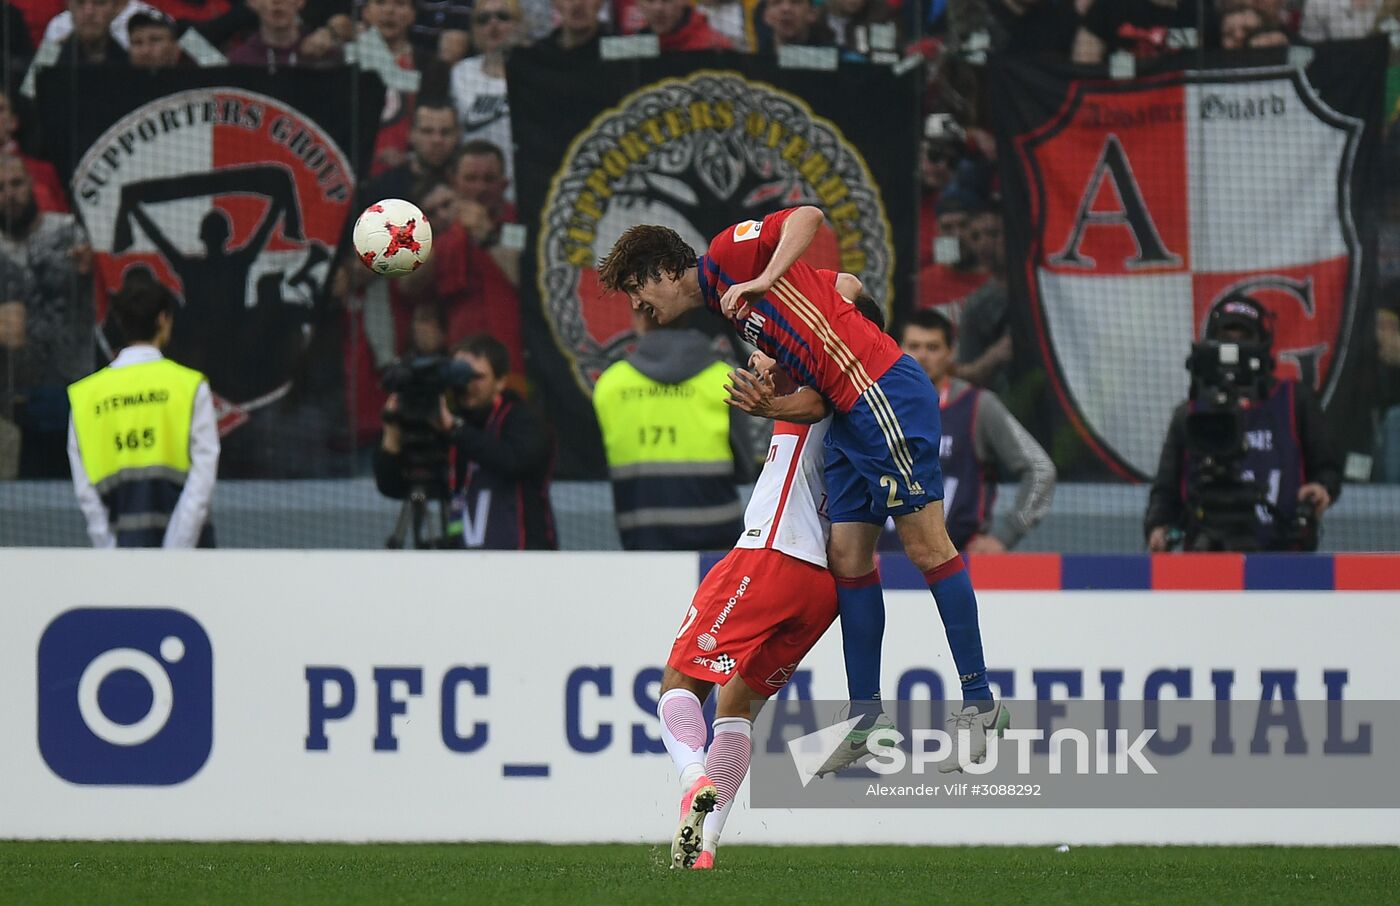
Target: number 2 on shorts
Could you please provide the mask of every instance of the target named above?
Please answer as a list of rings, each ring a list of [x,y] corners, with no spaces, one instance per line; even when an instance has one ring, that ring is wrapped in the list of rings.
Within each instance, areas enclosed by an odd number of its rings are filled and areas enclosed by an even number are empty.
[[[903,505],[904,501],[897,496],[898,486],[897,480],[893,476],[887,475],[882,475],[879,484],[887,490],[887,508],[892,509]]]

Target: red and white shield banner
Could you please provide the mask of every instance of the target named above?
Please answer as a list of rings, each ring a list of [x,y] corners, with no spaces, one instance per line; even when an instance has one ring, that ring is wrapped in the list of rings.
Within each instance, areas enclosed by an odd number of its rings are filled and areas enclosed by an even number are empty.
[[[1326,405],[1346,359],[1363,263],[1353,209],[1352,174],[1366,121],[1329,107],[1295,66],[1263,69],[1176,72],[1135,81],[1082,81],[1073,83],[1058,114],[1016,140],[1017,160],[1030,202],[1029,245],[1025,263],[1034,329],[1061,403],[1092,447],[1119,473],[1143,478],[1155,473],[1163,435],[1173,409],[1185,396],[1189,379],[1182,365],[1190,343],[1200,336],[1211,305],[1233,290],[1244,290],[1262,301],[1276,316],[1275,355],[1279,376],[1295,377],[1314,387]]]

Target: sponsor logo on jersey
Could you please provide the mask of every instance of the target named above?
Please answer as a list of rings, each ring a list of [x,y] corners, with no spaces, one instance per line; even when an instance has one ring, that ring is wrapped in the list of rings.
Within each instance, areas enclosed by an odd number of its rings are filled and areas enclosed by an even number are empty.
[[[710,628],[709,634],[716,635],[724,624],[733,609],[746,592],[751,581],[751,577],[744,575],[734,595],[729,598],[726,604]]]
[[[733,232],[733,238],[735,242],[747,241],[756,238],[760,235],[761,227],[761,221],[748,220],[736,225]]]
[[[700,656],[693,658],[692,663],[706,667],[713,672],[727,675],[732,673],[737,664],[733,658],[726,654],[721,654],[715,658],[711,658]]]

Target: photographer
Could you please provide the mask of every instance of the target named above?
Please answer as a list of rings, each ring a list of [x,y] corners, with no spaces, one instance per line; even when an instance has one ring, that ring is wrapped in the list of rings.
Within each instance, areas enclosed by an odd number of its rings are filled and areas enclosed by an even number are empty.
[[[527,407],[519,394],[505,387],[510,355],[502,343],[488,335],[478,333],[455,344],[452,358],[422,356],[399,362],[386,372],[385,387],[392,392],[385,410],[383,437],[373,463],[377,489],[387,497],[408,501],[391,547],[403,546],[406,521],[412,515],[416,547],[508,549],[557,549],[548,480],[553,460],[552,443],[544,423]],[[421,523],[427,502],[437,500],[443,525],[440,539],[425,541],[421,536]]]
[[[1208,315],[1205,342],[1195,345],[1187,365],[1192,373],[1191,400],[1180,405],[1173,415],[1148,503],[1144,526],[1150,551],[1170,550],[1178,532],[1186,550],[1316,550],[1318,520],[1339,495],[1341,472],[1314,395],[1295,380],[1273,378],[1273,316],[1254,298],[1236,291],[1219,302]]]

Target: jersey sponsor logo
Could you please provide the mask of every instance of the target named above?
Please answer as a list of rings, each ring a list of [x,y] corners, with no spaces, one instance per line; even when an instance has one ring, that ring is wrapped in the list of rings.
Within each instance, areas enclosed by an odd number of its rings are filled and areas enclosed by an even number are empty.
[[[760,537],[762,534],[762,530],[759,528],[753,528],[745,532],[746,537]]]
[[[744,340],[754,346],[759,346],[766,320],[764,315],[756,311],[751,311],[743,323],[742,334]]]
[[[717,645],[717,641],[713,635],[707,632],[697,637],[696,644],[702,651],[709,652],[713,651]]]
[[[710,628],[709,634],[717,635],[719,631],[738,602],[745,594],[751,581],[751,577],[744,576],[733,596],[730,597]]]
[[[638,223],[660,223],[675,229],[691,247],[702,253],[717,233],[738,242],[760,236],[762,216],[804,203],[822,206],[834,219],[813,244],[824,266],[859,274],[877,298],[893,298],[894,239],[882,197],[861,152],[832,121],[815,114],[799,96],[733,71],[699,70],[685,77],[657,79],[600,113],[568,146],[547,193],[539,219],[538,292],[560,350],[569,361],[581,389],[587,393],[602,370],[624,355],[633,338],[630,316],[623,304],[606,299],[597,282],[595,265],[625,228]]]
[[[1178,351],[1202,335],[1210,308],[1236,290],[1250,293],[1274,313],[1277,376],[1295,378],[1316,390],[1325,406],[1330,403],[1349,352],[1363,265],[1351,187],[1356,157],[1366,123],[1323,104],[1303,69],[1189,71],[1127,84],[1074,81],[1059,115],[1047,124],[1027,124],[1015,144],[1031,198],[1027,251],[1032,317],[1057,392],[1077,428],[1108,465],[1124,475],[1148,479],[1157,469],[1163,425],[1168,424],[1179,393],[1144,393],[1141,388],[1183,386]],[[1280,134],[1288,135],[1288,158],[1308,160],[1311,179],[1262,191],[1258,180],[1269,171],[1257,155]],[[1133,331],[1114,331],[1121,367],[1132,369],[1132,380],[1103,381],[1102,334],[1081,325],[1106,321],[1135,324]]]
[[[108,292],[118,289],[127,270],[144,267],[182,299],[167,355],[196,367],[208,377],[224,434],[247,421],[247,414],[286,395],[310,343],[315,305],[329,279],[333,255],[351,202],[355,174],[343,150],[315,120],[284,101],[240,88],[221,86],[180,91],[142,105],[115,122],[87,151],[74,169],[75,208],[89,232],[97,258],[98,279]]]
[[[726,675],[732,673],[737,664],[733,658],[726,654],[720,654],[717,658],[712,658],[697,656],[692,659],[692,663],[706,667],[713,672]]]

